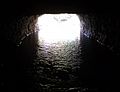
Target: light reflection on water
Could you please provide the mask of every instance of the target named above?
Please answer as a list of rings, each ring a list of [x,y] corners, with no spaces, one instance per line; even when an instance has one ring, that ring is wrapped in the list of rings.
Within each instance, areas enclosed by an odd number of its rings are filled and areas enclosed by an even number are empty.
[[[80,63],[82,63],[82,59],[78,56],[80,56],[81,49],[80,48],[80,40],[73,41],[69,42],[65,42],[50,44],[52,45],[41,43],[43,42],[39,40],[38,43],[39,45],[37,49],[37,58],[33,61],[35,61],[34,64],[36,72],[36,78],[37,82],[35,83],[40,86],[40,90],[42,86],[42,88],[53,87],[68,87],[72,86],[73,88],[76,84],[78,86],[76,82],[76,80],[79,84],[78,77],[75,73],[80,69]],[[73,84],[71,83],[72,81],[73,83]],[[75,82],[75,85],[74,84]]]

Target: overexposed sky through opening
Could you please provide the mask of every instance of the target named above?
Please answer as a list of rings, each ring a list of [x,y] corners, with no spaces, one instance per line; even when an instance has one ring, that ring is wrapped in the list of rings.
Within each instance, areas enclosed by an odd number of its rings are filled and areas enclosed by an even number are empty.
[[[77,14],[70,14],[64,13],[66,14],[62,13],[64,14],[44,14],[39,17],[38,18],[38,22],[37,22],[39,29],[38,36],[39,40],[43,41],[45,43],[50,43],[65,42],[75,41],[77,38],[79,41],[80,37],[80,27],[81,25],[80,20]]]

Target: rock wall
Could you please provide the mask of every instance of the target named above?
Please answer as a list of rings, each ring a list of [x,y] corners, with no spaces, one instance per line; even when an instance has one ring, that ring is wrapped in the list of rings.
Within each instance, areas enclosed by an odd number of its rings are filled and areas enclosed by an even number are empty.
[[[12,43],[18,46],[23,42],[21,41],[25,39],[24,38],[28,36],[34,32],[35,26],[37,20],[37,16],[33,16],[35,15],[31,16],[22,16],[9,18],[9,17],[5,19],[4,23],[3,24],[3,29],[2,27],[3,32],[1,33],[5,36],[2,36],[3,38],[4,39],[11,42]]]
[[[82,32],[88,37],[95,40],[102,45],[106,46],[108,48],[114,52],[114,53],[119,54],[120,52],[120,38],[119,34],[120,36],[120,30],[119,32],[120,26],[120,20],[119,16],[115,14],[115,15],[107,13],[103,14],[93,14],[83,15],[81,18],[82,22],[83,30]]]

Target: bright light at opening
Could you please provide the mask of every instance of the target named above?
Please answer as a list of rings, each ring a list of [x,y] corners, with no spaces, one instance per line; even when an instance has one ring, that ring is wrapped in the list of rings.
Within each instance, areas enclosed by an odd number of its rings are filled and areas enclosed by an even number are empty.
[[[45,14],[41,16],[38,19],[39,32],[38,33],[39,40],[41,40],[47,43],[53,43],[62,42],[69,41],[73,41],[80,38],[80,24],[81,26],[79,18],[76,14]]]

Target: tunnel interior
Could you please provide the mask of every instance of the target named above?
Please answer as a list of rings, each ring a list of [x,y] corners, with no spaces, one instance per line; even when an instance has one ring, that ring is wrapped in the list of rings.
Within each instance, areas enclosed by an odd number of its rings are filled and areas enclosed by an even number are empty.
[[[72,1],[66,2],[62,0],[60,1],[47,1],[43,1],[37,2],[33,1],[25,2],[13,2],[16,4],[10,3],[8,5],[4,4],[8,7],[7,9],[1,6],[0,7],[2,13],[0,19],[1,19],[0,24],[0,36],[1,44],[0,51],[1,55],[0,64],[0,85],[1,87],[0,92],[6,92],[10,91],[17,92],[114,92],[120,88],[117,86],[118,80],[119,70],[120,50],[120,18],[118,12],[118,7],[111,8],[107,3],[99,2],[92,2],[81,1],[81,3],[76,1]],[[65,43],[54,44],[53,46],[47,45],[49,46],[44,46],[43,44],[39,43],[41,38],[39,39],[40,30],[37,24],[39,17],[45,14],[67,14],[65,13],[72,14],[76,14],[79,18],[80,24],[78,24],[80,28],[77,34],[79,39],[78,40]],[[64,33],[69,34],[71,29],[68,27],[72,26],[70,24],[63,33],[61,37],[65,39]],[[55,41],[55,35],[49,36],[48,40],[49,42],[52,36]],[[56,25],[59,28],[54,30],[64,30]],[[49,23],[48,18],[45,19],[47,20],[49,25],[54,23]],[[72,23],[75,24],[75,19],[73,19]],[[62,22],[66,22],[66,19],[63,19]],[[46,37],[42,34],[43,38]],[[47,30],[51,28],[49,26]],[[51,31],[54,33],[56,31]],[[67,37],[70,35],[65,36]]]

